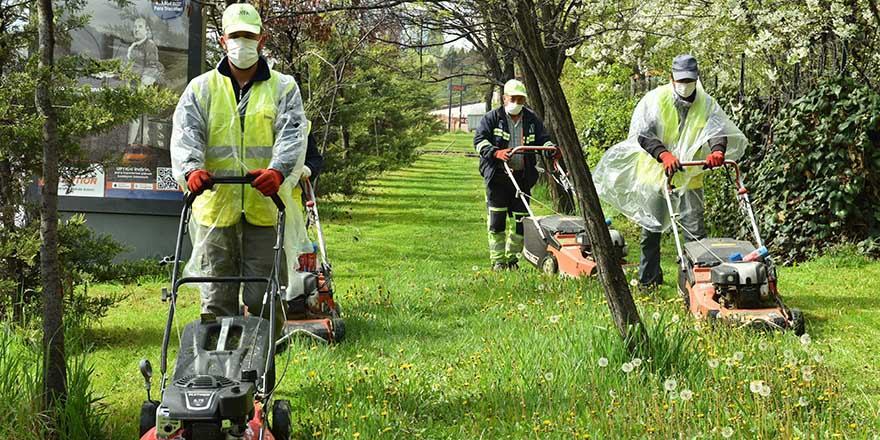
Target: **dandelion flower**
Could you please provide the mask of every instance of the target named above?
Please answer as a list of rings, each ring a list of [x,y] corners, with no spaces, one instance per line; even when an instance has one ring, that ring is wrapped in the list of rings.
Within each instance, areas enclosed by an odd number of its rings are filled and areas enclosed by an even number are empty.
[[[728,358],[725,360],[725,364],[728,366],[734,366],[735,362],[736,361],[732,358]]]
[[[744,358],[744,353],[741,351],[736,351],[733,356],[733,359],[738,362],[743,360]]]
[[[654,312],[652,315],[652,319],[656,321],[658,321],[660,319],[661,315],[659,312]]]
[[[558,323],[560,319],[560,316],[558,315],[553,315],[548,318],[551,323],[554,324]]]
[[[545,289],[545,285],[543,284],[539,284],[537,287],[539,291],[543,291]]]
[[[642,364],[642,360],[640,358],[636,357],[630,362],[632,363],[634,367],[638,367]]]
[[[794,359],[794,355],[793,351],[789,349],[784,351],[783,354],[786,360],[790,360]]]
[[[757,394],[758,393],[762,390],[763,386],[764,386],[763,381],[757,380],[750,382],[750,391]]]
[[[714,369],[718,367],[720,363],[718,359],[710,359],[708,362],[709,367]]]
[[[726,438],[730,438],[733,434],[733,430],[731,427],[727,426],[722,429],[721,432],[722,437]]]
[[[634,278],[632,280],[631,278],[630,284],[632,287],[636,287],[638,285],[638,281]]]
[[[814,359],[816,363],[821,363],[824,361],[824,357],[821,353],[817,353],[814,355]]]
[[[664,381],[664,389],[667,391],[674,391],[677,387],[677,381],[673,378],[669,378]]]
[[[801,373],[805,375],[812,374],[813,372],[812,367],[807,365],[808,366],[803,366],[801,369]]]
[[[525,304],[520,303],[517,305],[517,309],[520,311],[524,311],[526,307]]]
[[[680,397],[682,401],[688,401],[692,399],[693,397],[693,392],[688,389],[684,389],[680,392],[679,397]]]
[[[771,393],[771,389],[768,385],[764,384],[763,385],[760,391],[759,392],[760,395],[764,397],[768,397]]]
[[[609,396],[613,399],[617,397],[617,393],[612,389],[613,390],[609,390]]]
[[[803,381],[808,382],[812,381],[813,377],[813,373],[811,372],[807,373],[803,373],[802,376]]]
[[[694,325],[694,329],[696,332],[700,332],[702,329],[702,327],[700,323],[699,322],[695,322]]]
[[[609,362],[607,358],[603,357],[600,357],[598,360],[598,365],[603,368],[608,366]]]
[[[476,272],[477,271],[479,270],[479,266],[475,265],[473,267],[472,265],[472,270]]]
[[[804,333],[804,334],[800,336],[800,341],[802,345],[806,347],[807,346],[811,343],[811,337],[808,333]]]
[[[677,323],[679,320],[679,316],[677,315],[673,315],[671,319],[672,324],[673,323]]]
[[[805,396],[801,396],[798,401],[798,405],[802,407],[806,407],[809,405],[809,401]]]
[[[547,382],[552,381],[554,378],[554,374],[551,372],[546,372],[543,377]]]
[[[765,341],[763,340],[759,342],[758,346],[761,351],[765,351],[768,347],[768,343]]]
[[[621,368],[623,372],[628,373],[632,371],[633,371],[634,367],[631,362],[627,362],[623,364],[622,364]]]

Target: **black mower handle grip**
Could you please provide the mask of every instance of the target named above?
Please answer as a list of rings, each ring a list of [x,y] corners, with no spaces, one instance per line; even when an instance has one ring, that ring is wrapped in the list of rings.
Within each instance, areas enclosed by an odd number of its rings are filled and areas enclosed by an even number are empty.
[[[205,185],[204,190],[212,189],[214,184],[238,184],[242,185],[246,184],[250,184],[255,180],[256,176],[251,174],[247,174],[243,176],[212,176],[210,181]],[[285,211],[285,205],[279,195],[277,193],[270,196],[279,211]],[[187,205],[191,206],[194,201],[202,192],[196,193],[193,192],[188,194],[186,201]]]
[[[512,149],[510,153],[511,155],[519,153],[529,152],[552,151],[559,151],[559,148],[555,146],[550,147],[546,146],[520,146]]]
[[[734,168],[736,176],[735,182],[738,192],[743,193],[746,191],[743,185],[742,186],[741,173],[739,167],[736,161],[730,160],[724,160],[721,166],[731,166]],[[704,159],[700,161],[686,161],[680,162],[682,167],[691,167],[698,166],[707,167],[708,165]],[[667,176],[667,187],[672,189],[672,181],[674,174]]]

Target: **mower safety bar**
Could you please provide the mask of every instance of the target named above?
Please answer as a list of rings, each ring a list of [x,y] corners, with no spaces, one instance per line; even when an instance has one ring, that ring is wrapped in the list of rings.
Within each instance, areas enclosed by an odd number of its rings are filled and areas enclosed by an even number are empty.
[[[251,174],[248,174],[244,176],[212,176],[210,182],[205,186],[205,190],[212,189],[214,184],[250,184],[255,180],[256,176]],[[270,196],[279,211],[285,211],[285,206],[279,195],[277,193]],[[186,203],[189,207],[201,193],[189,193],[186,199]]]
[[[270,283],[271,279],[267,277],[259,277],[249,276],[245,277],[239,276],[227,276],[225,277],[184,277],[176,281],[175,285],[175,289],[180,286],[185,284],[200,283],[226,283],[255,282]]]
[[[730,160],[725,160],[721,166],[731,166],[734,168],[736,176],[735,183],[736,187],[739,192],[743,192],[744,188],[741,182],[741,173],[739,168],[737,162]],[[708,166],[706,161],[686,161],[680,163],[682,167],[688,167],[701,166],[705,167]],[[667,177],[667,188],[672,188],[672,181],[674,174]]]

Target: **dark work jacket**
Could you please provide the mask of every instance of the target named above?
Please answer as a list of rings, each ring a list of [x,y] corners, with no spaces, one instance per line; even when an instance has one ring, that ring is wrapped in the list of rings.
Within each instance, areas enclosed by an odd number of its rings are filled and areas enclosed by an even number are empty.
[[[310,179],[314,182],[317,178],[321,170],[324,160],[324,159],[317,146],[316,140],[313,134],[310,132],[307,139],[307,145],[305,161],[304,165],[309,167],[311,171],[311,175]]]
[[[503,172],[502,162],[494,157],[494,153],[499,150],[508,148],[510,129],[503,106],[484,115],[480,122],[474,137],[474,149],[480,155],[479,169],[487,186],[497,172]],[[520,114],[524,141],[522,145],[539,146],[550,144],[550,137],[539,117],[530,109],[524,107]],[[524,159],[524,183],[530,189],[537,181],[539,176],[535,167],[536,163],[536,156],[532,154],[525,154]]]

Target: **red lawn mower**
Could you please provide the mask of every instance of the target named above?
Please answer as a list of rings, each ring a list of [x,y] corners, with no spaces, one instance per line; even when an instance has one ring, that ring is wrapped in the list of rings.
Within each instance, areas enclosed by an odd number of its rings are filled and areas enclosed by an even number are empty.
[[[529,214],[523,221],[524,244],[522,254],[527,261],[544,272],[550,274],[561,273],[568,276],[577,277],[582,275],[591,276],[596,274],[596,263],[592,255],[592,250],[582,217],[558,214],[543,216],[536,216],[530,207],[529,196],[522,192],[509,165],[505,161],[503,165],[517,192],[517,196],[522,200]],[[575,191],[558,159],[553,159],[552,169],[548,171],[555,181],[576,201]],[[622,265],[628,249],[623,235],[617,230],[609,229],[612,242]],[[537,146],[523,146],[512,149],[511,154],[532,154],[549,152],[557,156],[561,152],[557,147]],[[610,220],[606,220],[606,224],[610,225]]]
[[[736,175],[735,184],[740,210],[749,220],[756,247],[751,242],[729,238],[708,238],[686,242],[682,245],[679,235],[679,226],[690,238],[696,238],[678,222],[679,214],[675,213],[672,202],[674,188],[671,182],[673,176],[667,177],[667,187],[664,194],[669,212],[678,255],[679,268],[678,289],[686,306],[694,316],[712,320],[719,319],[738,325],[779,330],[793,330],[796,335],[805,333],[805,318],[800,310],[785,306],[777,289],[777,276],[775,267],[762,241],[753,210],[737,162],[726,160],[724,166],[733,167]],[[707,166],[705,161],[681,162],[683,167],[696,166]]]

